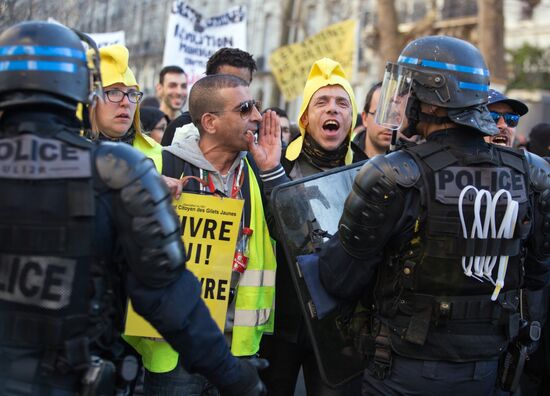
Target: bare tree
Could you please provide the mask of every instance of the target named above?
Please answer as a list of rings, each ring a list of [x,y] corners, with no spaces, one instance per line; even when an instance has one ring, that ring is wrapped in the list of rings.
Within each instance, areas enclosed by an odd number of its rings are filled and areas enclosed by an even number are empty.
[[[478,0],[478,21],[479,47],[485,59],[491,74],[491,81],[500,84],[505,84],[507,79],[506,72],[506,66],[504,57],[505,53],[504,46],[504,25],[503,0]]]
[[[395,0],[377,0],[377,16],[376,37],[372,41],[375,45],[374,50],[379,52],[379,71],[383,73],[385,62],[390,61],[395,62],[404,46],[409,42],[418,37],[434,33],[434,24],[436,20],[436,0],[429,0],[429,4],[426,15],[419,21],[414,24],[411,30],[404,34],[400,33],[398,28],[399,24],[395,4]]]
[[[387,61],[396,62],[401,50],[402,44],[398,29],[398,19],[394,0],[377,0],[376,7],[378,17],[377,20],[377,27],[379,38],[379,70],[382,72]]]

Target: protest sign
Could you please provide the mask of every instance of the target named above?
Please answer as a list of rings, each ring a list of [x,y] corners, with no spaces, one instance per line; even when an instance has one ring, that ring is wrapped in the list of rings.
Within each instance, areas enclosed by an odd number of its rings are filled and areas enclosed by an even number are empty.
[[[182,237],[186,249],[187,257],[186,267],[195,274],[201,283],[202,291],[201,295],[214,319],[223,332],[224,327],[230,290],[230,283],[233,257],[237,240],[244,201],[234,199],[186,193],[181,195],[180,199],[172,202],[181,222]],[[129,303],[126,323],[125,334],[160,338],[160,336],[148,322],[137,314]]]
[[[107,46],[116,44],[125,45],[125,31],[114,31],[116,32],[98,33],[87,33],[93,39],[99,49],[100,48]]]
[[[269,59],[269,65],[280,89],[287,101],[293,100],[301,94],[311,67],[315,61],[324,57],[328,57],[340,63],[344,69],[350,81],[352,77],[353,63],[357,46],[356,38],[357,22],[353,20],[348,20],[331,25],[302,42],[281,47],[274,51]]]
[[[163,59],[163,65],[177,65],[184,69],[188,77],[188,85],[190,86],[204,75],[208,58],[221,47],[233,47],[246,50],[246,6],[237,6],[220,15],[209,18],[205,17],[181,0],[176,0],[172,2],[166,35]]]

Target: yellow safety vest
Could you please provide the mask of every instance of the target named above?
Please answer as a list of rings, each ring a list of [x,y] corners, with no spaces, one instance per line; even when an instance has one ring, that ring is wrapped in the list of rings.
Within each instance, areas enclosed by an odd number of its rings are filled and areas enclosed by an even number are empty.
[[[171,355],[175,353],[169,345],[169,344],[161,340],[156,341],[140,337],[123,335],[122,338],[141,354],[144,366],[148,368],[151,367],[150,371],[157,372],[164,372],[154,368],[158,365],[161,367],[172,367],[166,371],[171,371],[177,365],[177,353],[175,358]],[[146,135],[137,132],[132,146],[154,161],[157,172],[161,173],[162,167],[162,146],[153,139]],[[159,356],[159,363],[151,362],[154,350]]]
[[[135,139],[134,137],[133,147],[140,151],[148,157],[152,159],[158,172],[161,173],[162,169],[162,146],[150,137],[142,133],[136,132]]]
[[[265,219],[260,188],[250,165],[247,160],[250,190],[251,208],[250,228],[254,231],[249,242],[249,259],[246,270],[240,280],[235,305],[235,313],[231,347],[231,352],[236,356],[249,356],[258,352],[261,338],[264,332],[273,332],[274,326],[274,314],[276,257],[274,251],[274,242],[270,236]],[[130,337],[123,337],[141,354],[144,367],[151,372],[160,373],[172,371],[178,362],[178,354],[166,342],[137,337]]]

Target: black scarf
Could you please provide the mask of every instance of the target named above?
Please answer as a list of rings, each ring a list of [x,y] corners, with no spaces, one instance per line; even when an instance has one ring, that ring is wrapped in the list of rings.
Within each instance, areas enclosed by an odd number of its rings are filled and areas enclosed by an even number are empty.
[[[328,151],[323,148],[312,138],[310,134],[306,133],[304,137],[302,152],[307,160],[315,166],[322,168],[333,168],[345,165],[345,158],[349,148],[350,135],[349,134],[338,148],[332,151]]]
[[[128,130],[126,134],[119,138],[115,138],[109,137],[100,132],[98,138],[99,141],[120,142],[126,143],[130,145],[133,145],[136,133],[133,126],[131,126],[129,130]]]

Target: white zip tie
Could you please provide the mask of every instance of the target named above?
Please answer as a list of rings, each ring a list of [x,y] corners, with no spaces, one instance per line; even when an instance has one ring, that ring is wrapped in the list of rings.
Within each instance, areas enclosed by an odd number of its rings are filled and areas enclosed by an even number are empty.
[[[478,193],[478,189],[473,185],[469,185],[465,187],[461,191],[458,202],[459,215],[463,232],[464,239],[468,239],[468,234],[467,229],[464,218],[463,209],[463,200],[466,193],[471,189],[475,190],[476,194]],[[466,256],[462,256],[462,267],[465,275],[471,278],[472,274],[471,268],[473,264],[473,257],[470,256],[468,266],[466,266]],[[474,228],[472,228],[472,232],[474,232]]]

